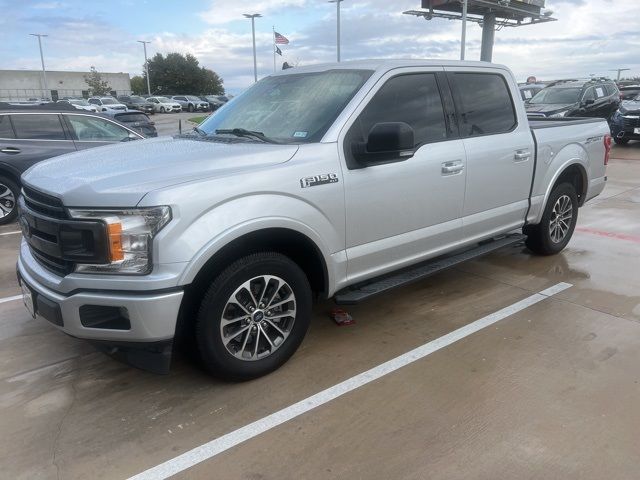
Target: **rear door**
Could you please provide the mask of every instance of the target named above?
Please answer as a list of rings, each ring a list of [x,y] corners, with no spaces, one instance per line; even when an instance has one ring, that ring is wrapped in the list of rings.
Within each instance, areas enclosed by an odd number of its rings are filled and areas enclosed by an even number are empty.
[[[458,70],[447,67],[449,81],[453,91],[459,124],[467,159],[465,196],[462,220],[465,240],[473,240],[493,236],[522,226],[525,218],[534,167],[534,145],[528,122],[518,120],[526,118],[523,105],[518,99],[519,92],[515,87],[515,81],[505,71],[488,68]]]
[[[5,125],[3,129],[6,133],[8,125],[7,120],[10,119],[13,129],[15,138],[6,138],[0,139],[0,162],[9,164],[21,173],[37,162],[66,153],[76,151],[75,145],[63,127],[59,113],[12,113],[2,120]]]
[[[96,116],[77,114],[65,114],[64,116],[71,132],[75,143],[78,150],[87,149],[109,144],[129,141],[129,130],[111,121]]]

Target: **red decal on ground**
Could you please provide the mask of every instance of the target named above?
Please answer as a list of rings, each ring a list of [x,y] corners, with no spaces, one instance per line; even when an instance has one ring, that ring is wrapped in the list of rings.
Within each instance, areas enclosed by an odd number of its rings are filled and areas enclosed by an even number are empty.
[[[628,234],[611,232],[603,231],[595,229],[584,227],[578,227],[574,229],[579,232],[605,237],[634,242],[636,243],[640,243],[640,236]]]

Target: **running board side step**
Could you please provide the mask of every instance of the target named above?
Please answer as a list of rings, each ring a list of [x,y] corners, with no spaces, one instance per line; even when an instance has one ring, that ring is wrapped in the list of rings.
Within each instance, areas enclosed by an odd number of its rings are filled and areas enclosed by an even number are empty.
[[[343,305],[351,305],[359,303],[372,297],[399,287],[410,284],[469,260],[477,258],[510,245],[523,241],[526,237],[525,235],[516,234],[482,243],[476,247],[453,255],[438,258],[401,271],[348,287],[336,293],[334,297],[335,304]]]

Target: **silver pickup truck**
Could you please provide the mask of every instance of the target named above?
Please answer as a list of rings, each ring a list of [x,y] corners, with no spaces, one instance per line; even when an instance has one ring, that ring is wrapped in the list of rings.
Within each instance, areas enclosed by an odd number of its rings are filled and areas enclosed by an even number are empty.
[[[313,298],[334,298],[338,304],[352,304],[521,240],[533,253],[545,255],[561,252],[572,236],[580,206],[603,191],[611,140],[605,120],[575,119],[528,122],[514,77],[507,68],[485,62],[405,61],[363,61],[298,68],[267,77],[218,110],[190,134],[138,141],[69,154],[36,165],[24,174],[19,219],[24,234],[17,269],[27,308],[69,335],[90,340],[133,365],[158,372],[168,371],[174,337],[192,339],[207,370],[224,378],[242,380],[266,374],[282,365],[298,348],[310,323]]]

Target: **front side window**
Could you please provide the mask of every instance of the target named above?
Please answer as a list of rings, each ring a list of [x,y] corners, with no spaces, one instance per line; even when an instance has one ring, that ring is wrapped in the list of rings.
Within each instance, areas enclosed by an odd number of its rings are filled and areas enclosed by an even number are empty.
[[[414,143],[416,147],[428,143],[438,142],[447,139],[447,131],[443,106],[436,79],[434,74],[411,74],[393,77],[385,83],[367,105],[351,128],[350,135],[350,140],[366,141],[369,133],[374,125],[378,123],[395,122],[402,122],[411,126],[414,132]]]
[[[25,114],[23,115],[12,115],[12,120],[17,138],[22,139],[53,140],[64,140],[65,136],[63,128],[59,118],[57,114]]]
[[[587,100],[595,100],[596,98],[596,94],[593,88],[588,88],[585,92],[583,97],[582,100],[583,102]]]
[[[307,143],[319,141],[348,103],[371,75],[370,70],[355,70],[337,69],[316,72],[275,75],[261,80],[240,96],[208,118],[199,128],[209,135],[215,135],[217,130],[243,129],[262,133],[271,140],[283,143]]]
[[[511,96],[506,81],[501,75],[495,74],[471,73],[454,73],[453,78],[453,86],[457,94],[457,105],[460,117],[459,123],[462,135],[469,137],[505,133],[510,131],[518,124]]]
[[[0,115],[0,138],[5,139],[11,139],[15,138],[15,133],[14,135],[13,129],[11,125],[9,115]]]
[[[128,140],[129,136],[129,132],[125,129],[111,122],[95,117],[76,115],[68,115],[67,117],[74,133],[76,140],[81,141],[108,141],[115,142]]]

